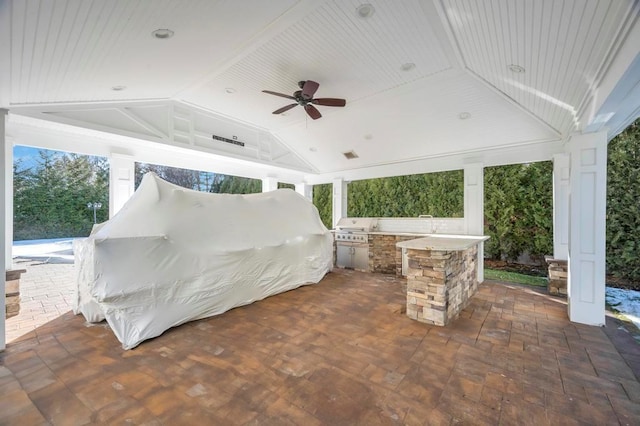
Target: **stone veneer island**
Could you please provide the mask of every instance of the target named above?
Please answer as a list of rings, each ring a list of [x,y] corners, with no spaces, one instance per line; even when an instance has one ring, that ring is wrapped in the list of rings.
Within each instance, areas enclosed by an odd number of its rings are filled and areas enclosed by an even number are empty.
[[[397,247],[406,249],[408,258],[407,285],[407,304],[406,313],[410,318],[426,323],[443,326],[457,318],[462,309],[466,307],[470,299],[477,291],[478,283],[478,245],[490,238],[486,236],[450,235],[431,235],[426,237],[396,243]]]

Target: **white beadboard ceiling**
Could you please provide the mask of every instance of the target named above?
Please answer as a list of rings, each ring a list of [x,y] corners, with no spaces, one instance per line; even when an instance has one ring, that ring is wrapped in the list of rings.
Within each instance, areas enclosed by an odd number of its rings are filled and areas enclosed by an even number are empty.
[[[0,98],[11,113],[71,124],[301,171],[310,175],[336,176],[344,171],[396,164],[400,175],[403,163],[452,155],[473,155],[502,149],[517,153],[517,148],[554,143],[559,153],[568,135],[585,128],[588,109],[601,100],[600,85],[619,55],[638,55],[638,49],[621,49],[638,25],[638,2],[631,0],[226,0],[8,0],[0,3],[0,32],[10,41],[0,44],[0,52],[7,58],[0,63]],[[299,106],[280,116],[270,113],[291,101],[260,92],[265,89],[291,95],[300,80],[314,80],[321,84],[316,96],[346,98],[346,108],[318,107],[324,117],[313,122]],[[211,138],[211,134],[246,141],[245,148],[228,146]],[[150,34],[157,29],[172,29],[174,37],[158,41]],[[375,9],[371,17],[364,19],[357,14],[357,7],[366,3]],[[341,153],[354,150],[359,158],[348,161]],[[413,64],[410,70],[402,70],[403,64]],[[512,161],[527,161],[514,155]]]

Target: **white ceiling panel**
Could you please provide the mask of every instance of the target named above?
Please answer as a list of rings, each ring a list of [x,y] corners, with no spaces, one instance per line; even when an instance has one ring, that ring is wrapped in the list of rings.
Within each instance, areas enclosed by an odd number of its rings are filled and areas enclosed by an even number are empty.
[[[216,0],[121,0],[99,1],[69,0],[48,1],[27,0],[12,2],[12,19],[14,23],[11,40],[12,103],[17,104],[134,99],[167,98],[202,78],[275,19],[295,4],[294,0],[261,1],[257,0],[230,1]],[[166,28],[175,32],[174,37],[164,40],[155,39],[151,34],[154,30]],[[125,90],[117,92],[110,89],[115,86],[126,86]]]
[[[608,65],[610,52],[615,48],[626,28],[628,19],[634,16],[630,12],[634,6],[634,1],[612,0],[574,0],[552,1],[498,0],[485,1],[467,0],[442,0],[443,5],[451,28],[468,69],[511,98],[565,136],[581,126],[578,118],[602,75],[603,68]],[[522,67],[523,72],[515,72],[510,69],[511,65]]]
[[[278,128],[304,119],[305,115],[302,111],[293,111],[285,117],[273,117],[268,113],[291,102],[286,99],[260,93],[264,89],[291,95],[298,87],[298,80],[312,80],[321,83],[317,96],[346,98],[348,104],[452,68],[441,41],[437,38],[420,1],[416,0],[395,1],[383,0],[375,2],[375,12],[370,19],[361,19],[356,12],[359,1],[337,1],[317,2],[317,7],[297,21],[213,78],[204,86],[182,95],[185,100],[216,110],[223,110],[232,117],[257,123],[268,128]],[[246,108],[251,99],[258,99],[263,109]],[[413,68],[407,71],[400,69],[405,64],[412,64]],[[230,87],[236,92],[231,97],[225,92]]]
[[[296,124],[277,133],[282,140],[291,141],[289,147],[308,160],[315,168],[325,171],[335,171],[437,156],[466,151],[475,152],[490,147],[526,144],[557,139],[557,135],[528,114],[513,105],[472,77],[460,73],[456,75],[441,75],[431,84],[414,84],[404,87],[402,92],[387,93],[370,99],[358,108],[330,114],[327,119]],[[353,160],[346,160],[342,153],[353,149],[360,157]]]
[[[622,76],[632,83],[639,69],[629,66],[640,58],[640,3],[635,0],[95,0],[0,0],[0,106],[14,113],[156,141],[165,145],[209,151],[327,177],[352,169],[364,170],[383,165],[396,165],[396,173],[411,161],[479,153],[500,154],[500,161],[523,161],[516,148],[544,144],[546,155],[562,150],[562,143],[575,131],[594,129],[594,117],[598,117],[597,129],[612,124],[601,114],[626,123],[640,112],[640,100],[630,95],[614,103],[604,101]],[[290,95],[298,89],[298,80],[312,80],[321,84],[315,97],[346,98],[345,108],[317,106],[324,117],[313,121],[300,105],[279,116],[271,113],[292,101],[260,92],[265,89]],[[223,144],[211,137],[216,132],[224,138],[244,140],[247,148]],[[161,40],[151,36],[154,29],[172,29],[173,37]],[[354,149],[359,158],[347,161],[341,153]],[[595,105],[614,106],[624,112],[596,110]],[[374,12],[364,19],[357,11],[363,6]]]

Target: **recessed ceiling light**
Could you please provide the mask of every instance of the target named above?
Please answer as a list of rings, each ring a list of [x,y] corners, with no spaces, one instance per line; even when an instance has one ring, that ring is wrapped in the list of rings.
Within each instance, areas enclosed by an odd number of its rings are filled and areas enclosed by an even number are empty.
[[[154,31],[153,30],[152,35],[153,37],[159,39],[166,39],[171,38],[174,34],[175,33],[171,30],[167,29],[158,29]]]
[[[111,90],[116,91],[122,91],[126,89],[126,86],[120,85],[116,85],[118,86],[113,86],[111,89]]]
[[[373,139],[373,135],[371,134],[365,134],[364,137],[365,140],[369,140]]]
[[[470,118],[471,116],[472,115],[468,112],[463,112],[459,114],[458,117],[461,120],[465,120]]]
[[[315,147],[311,147],[310,146],[309,151],[313,152],[317,152],[317,148]]]
[[[371,17],[375,13],[375,9],[372,4],[365,3],[360,5],[356,8],[357,16],[363,19],[367,19]]]
[[[231,87],[228,87],[224,89],[227,94],[232,94],[236,93],[236,89],[235,89]]]
[[[400,69],[405,72],[411,71],[411,70],[415,69],[415,64],[413,63],[408,62],[401,65]]]
[[[515,73],[523,73],[525,72],[525,68],[521,66],[514,64],[512,64],[508,66],[508,68],[509,70]]]

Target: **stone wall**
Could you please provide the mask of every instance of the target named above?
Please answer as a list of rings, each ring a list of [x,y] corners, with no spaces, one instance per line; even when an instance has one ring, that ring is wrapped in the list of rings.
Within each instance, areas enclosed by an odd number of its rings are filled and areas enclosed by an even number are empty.
[[[420,238],[416,236],[404,236],[388,234],[369,234],[369,272],[393,274],[400,276],[402,275],[402,250],[396,247],[397,242],[405,241]]]
[[[477,245],[463,251],[408,250],[409,264],[407,279],[407,314],[410,318],[426,323],[443,326],[456,319],[477,290],[478,285],[477,276]]]
[[[5,297],[5,318],[9,318],[18,315],[20,310],[20,275],[27,271],[23,269],[21,270],[6,270]]]
[[[546,257],[545,259],[548,265],[548,290],[549,294],[567,297],[567,288],[568,264],[566,260],[554,259],[550,257]]]

